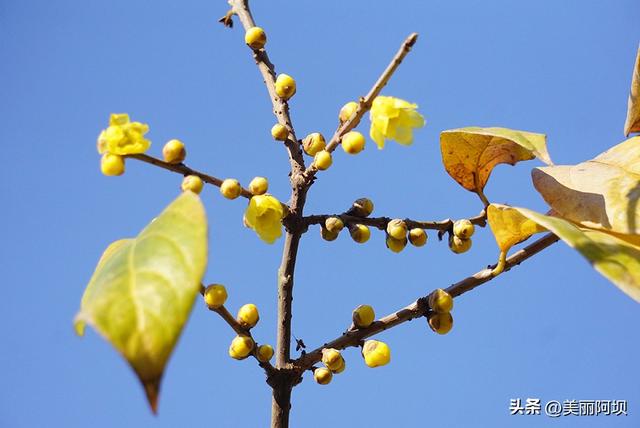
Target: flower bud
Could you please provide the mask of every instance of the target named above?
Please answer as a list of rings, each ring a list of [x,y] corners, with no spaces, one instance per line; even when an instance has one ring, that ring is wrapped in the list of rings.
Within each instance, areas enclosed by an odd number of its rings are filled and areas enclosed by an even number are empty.
[[[224,305],[228,297],[226,289],[223,285],[219,284],[211,284],[206,287],[204,294],[204,298],[205,302],[210,309],[217,309]]]
[[[341,142],[342,147],[345,152],[349,154],[356,154],[360,152],[364,149],[365,145],[365,137],[360,133],[356,131],[350,131],[343,136]]]
[[[289,130],[283,125],[282,125],[278,123],[271,128],[271,134],[275,140],[282,141],[288,140],[287,139],[289,134]]]
[[[353,114],[357,109],[358,105],[356,102],[351,101],[351,102],[346,103],[340,110],[339,114],[339,118],[340,122],[344,122],[348,120]]]
[[[453,318],[450,312],[438,313],[433,312],[428,317],[428,323],[431,329],[435,332],[442,335],[446,334],[452,329],[453,325]]]
[[[296,92],[296,83],[294,79],[290,76],[286,74],[279,74],[276,79],[275,86],[276,94],[285,101],[291,98]]]
[[[407,228],[406,224],[403,220],[399,219],[395,219],[390,221],[387,225],[386,230],[389,235],[390,236],[395,239],[398,240],[406,239],[407,232]]]
[[[329,231],[338,233],[339,232],[344,228],[344,222],[338,217],[330,217],[325,220],[325,228]]]
[[[237,335],[233,340],[229,348],[229,356],[237,360],[241,360],[249,356],[253,350],[255,343],[251,337],[244,335]]]
[[[321,367],[314,370],[314,379],[318,384],[322,385],[326,385],[330,383],[332,379],[333,374],[332,373],[328,368],[324,367]]]
[[[245,43],[250,47],[255,50],[259,50],[259,49],[263,48],[266,43],[267,39],[266,34],[261,27],[251,27],[246,31],[245,36]]]
[[[414,228],[409,231],[409,235],[408,235],[410,243],[416,247],[420,247],[425,245],[428,237],[426,233],[423,229],[419,228]]]
[[[360,243],[364,243],[368,241],[370,237],[370,229],[365,225],[358,224],[356,225],[350,226],[349,230],[352,238],[355,242]]]
[[[178,164],[184,161],[186,156],[186,152],[184,144],[180,140],[172,139],[165,144],[162,150],[163,158],[165,162],[173,164]]]
[[[236,319],[240,325],[241,325],[245,328],[249,329],[255,326],[259,320],[259,315],[258,310],[255,304],[244,304],[239,310]]]
[[[332,164],[332,158],[331,153],[325,150],[321,150],[315,154],[314,159],[313,165],[319,170],[325,170],[329,168]]]
[[[429,295],[428,303],[430,308],[437,313],[446,313],[451,311],[453,307],[453,299],[451,295],[442,289],[437,289]]]
[[[361,305],[354,309],[352,314],[352,318],[354,325],[358,328],[367,328],[372,324],[375,319],[375,313],[373,308],[369,305]]]
[[[346,367],[346,363],[344,359],[345,358],[341,359],[340,364],[333,370],[331,370],[333,374],[338,374],[342,373],[345,369]]]
[[[396,239],[391,236],[392,235],[387,235],[386,240],[386,246],[392,251],[396,253],[398,253],[402,251],[406,246],[408,242],[406,236],[402,239]]]
[[[322,361],[329,370],[334,371],[340,368],[340,366],[345,362],[341,354],[338,350],[331,348],[326,348],[322,350]]]
[[[376,367],[383,366],[389,363],[391,357],[390,350],[387,344],[383,342],[375,340],[367,340],[364,344],[362,351],[362,355],[364,356],[366,365],[373,368]]]
[[[353,202],[352,206],[347,212],[347,214],[360,217],[365,217],[369,216],[372,212],[374,208],[374,204],[370,199],[366,198],[360,198]]]
[[[191,191],[197,194],[200,194],[203,188],[204,184],[202,180],[199,176],[193,175],[189,175],[184,177],[180,188],[184,191]]]
[[[235,179],[228,178],[223,181],[220,187],[220,192],[225,198],[233,200],[240,196],[241,192],[242,192],[242,188],[239,182]]]
[[[261,195],[267,192],[268,188],[268,180],[264,177],[256,177],[249,183],[249,188],[250,192],[254,195]]]
[[[453,227],[453,231],[454,235],[461,239],[469,239],[474,234],[475,228],[471,221],[467,219],[461,219],[463,220],[458,220],[454,223]]]
[[[310,156],[315,156],[319,152],[325,149],[326,143],[324,136],[320,133],[315,132],[308,135],[303,139],[302,144],[304,152]]]
[[[101,159],[101,171],[104,175],[109,176],[117,176],[122,175],[125,171],[125,165],[124,158],[121,156],[109,153],[104,153]]]
[[[273,357],[274,351],[273,347],[271,345],[265,344],[259,346],[256,353],[257,353],[257,360],[263,363],[268,362]]]
[[[463,253],[467,251],[471,248],[472,244],[471,239],[462,239],[454,235],[449,235],[449,246],[452,251],[457,254]]]
[[[334,241],[339,236],[339,232],[331,231],[326,228],[325,226],[321,227],[321,236],[324,240],[329,241]]]

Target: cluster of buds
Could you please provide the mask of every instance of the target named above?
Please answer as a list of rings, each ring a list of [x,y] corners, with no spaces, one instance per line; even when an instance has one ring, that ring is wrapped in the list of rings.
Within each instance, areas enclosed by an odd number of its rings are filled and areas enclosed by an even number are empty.
[[[330,383],[333,378],[333,375],[342,373],[346,369],[346,364],[344,359],[340,352],[336,349],[330,348],[326,348],[322,350],[322,362],[325,367],[313,368],[314,379],[318,384],[325,385]]]
[[[453,328],[453,318],[450,311],[453,309],[453,299],[451,295],[442,289],[437,289],[429,295],[428,301],[429,309],[427,313],[427,318],[430,328],[435,332],[442,335],[446,334]]]
[[[405,222],[400,219],[395,219],[388,222],[386,229],[386,242],[387,248],[396,253],[398,253],[404,249],[408,242],[417,247],[420,247],[426,244],[428,237],[425,231],[420,228],[414,228],[409,230]]]
[[[449,246],[452,251],[457,254],[463,253],[469,250],[472,245],[471,236],[475,233],[475,228],[471,221],[467,219],[456,220],[453,226],[452,233],[449,234]]]

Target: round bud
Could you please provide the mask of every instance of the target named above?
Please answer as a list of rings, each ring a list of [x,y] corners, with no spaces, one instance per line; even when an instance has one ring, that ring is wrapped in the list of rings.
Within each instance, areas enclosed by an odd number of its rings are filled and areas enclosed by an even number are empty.
[[[467,251],[471,248],[472,244],[471,239],[462,239],[454,235],[449,235],[449,246],[452,251],[457,254],[463,253]]]
[[[352,318],[354,325],[358,328],[364,328],[368,327],[372,324],[375,319],[375,313],[373,308],[369,305],[361,305],[354,309],[352,314]]]
[[[219,308],[223,306],[227,299],[228,295],[226,289],[223,285],[219,284],[211,284],[206,287],[204,294],[204,298],[205,302],[210,309],[215,309]]]
[[[237,360],[241,360],[249,356],[253,350],[255,343],[251,337],[244,335],[238,335],[233,339],[229,348],[229,356]]]
[[[343,136],[341,142],[342,147],[345,152],[349,154],[356,154],[360,152],[364,149],[365,145],[365,137],[360,133],[356,131],[350,131]]]
[[[325,225],[326,229],[332,232],[340,232],[344,227],[344,222],[338,217],[330,217],[325,220]]]
[[[224,180],[220,187],[220,192],[225,198],[233,200],[240,196],[241,192],[242,192],[242,188],[238,180],[229,178]]]
[[[344,359],[341,359],[340,363],[335,369],[331,370],[333,374],[338,374],[342,373],[345,369],[346,367],[346,363]]]
[[[319,170],[325,170],[329,168],[332,164],[332,158],[331,153],[325,150],[321,150],[315,154],[314,159],[313,165]]]
[[[425,231],[425,230],[418,228],[414,228],[409,231],[409,235],[408,235],[410,243],[416,247],[420,247],[425,245],[428,237]]]
[[[451,295],[442,289],[437,289],[429,295],[428,303],[430,308],[437,313],[446,313],[451,311],[453,307],[453,299]]]
[[[448,333],[452,329],[453,325],[453,318],[450,312],[446,312],[442,313],[431,313],[428,318],[428,323],[431,329],[435,332],[443,335]]]
[[[193,175],[189,175],[184,177],[180,188],[184,191],[191,191],[197,194],[200,194],[203,188],[204,184],[202,180],[199,176]]]
[[[172,139],[165,144],[162,150],[163,157],[166,162],[173,164],[178,164],[184,161],[186,156],[186,152],[184,144],[180,140]]]
[[[101,171],[104,175],[109,176],[118,176],[123,174],[125,170],[125,165],[124,158],[121,156],[109,153],[105,153],[101,159]]]
[[[463,220],[458,220],[454,223],[453,227],[453,231],[454,235],[461,239],[469,239],[474,234],[475,228],[471,221],[467,219],[461,219]]]
[[[268,180],[264,177],[256,177],[249,183],[249,188],[250,192],[254,195],[261,195],[267,192],[268,188]]]
[[[350,226],[349,231],[352,238],[355,242],[360,243],[364,243],[368,241],[370,237],[370,229],[365,225],[358,224],[356,225]]]
[[[310,156],[315,156],[319,152],[325,149],[326,143],[324,136],[320,133],[311,133],[304,138],[302,142],[304,152]]]
[[[256,353],[257,353],[257,360],[264,363],[269,361],[273,357],[274,351],[273,347],[271,345],[265,344],[259,346]]]
[[[343,364],[344,360],[341,354],[337,349],[330,348],[326,348],[322,350],[322,361],[329,370],[334,371],[338,369]]]
[[[393,238],[397,240],[401,240],[406,239],[407,232],[407,228],[406,224],[403,220],[399,219],[395,219],[388,222],[386,229],[387,233]]]
[[[369,216],[372,212],[374,208],[374,204],[370,199],[366,198],[360,198],[353,202],[352,207],[348,210],[348,214],[360,217],[365,217]]]
[[[353,114],[357,109],[358,105],[356,102],[351,101],[351,102],[346,103],[340,110],[339,114],[339,118],[340,122],[344,122],[348,120]]]
[[[285,126],[278,123],[274,125],[271,129],[271,134],[275,140],[282,141],[283,141],[287,140],[289,133],[288,129]]]
[[[246,31],[245,36],[245,43],[250,47],[255,50],[259,50],[259,49],[263,48],[266,43],[267,39],[266,34],[262,28],[258,27],[251,27]]]
[[[362,351],[362,354],[364,357],[366,365],[373,368],[376,367],[383,366],[389,363],[391,357],[390,350],[387,344],[383,342],[375,340],[367,340],[364,344]]]
[[[324,240],[329,241],[334,241],[339,236],[339,232],[333,231],[328,230],[326,227],[321,227],[321,236]]]
[[[402,239],[396,239],[389,235],[387,235],[386,240],[386,247],[395,253],[398,253],[402,251],[406,246],[408,242],[406,236]]]
[[[281,74],[277,76],[275,84],[275,89],[278,96],[286,101],[292,97],[296,92],[296,83],[294,79],[290,76],[286,74]]]
[[[258,310],[255,304],[244,304],[239,310],[236,319],[240,325],[241,325],[245,328],[249,329],[255,326],[259,320],[259,315]]]
[[[314,379],[318,384],[322,385],[326,385],[330,383],[332,379],[333,374],[332,373],[328,368],[324,367],[321,367],[314,370]]]

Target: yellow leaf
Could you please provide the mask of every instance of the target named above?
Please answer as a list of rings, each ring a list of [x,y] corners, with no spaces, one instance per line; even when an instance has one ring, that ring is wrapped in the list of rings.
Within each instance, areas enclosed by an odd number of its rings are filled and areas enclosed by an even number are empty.
[[[635,63],[628,102],[628,109],[624,131],[626,137],[633,132],[640,132],[640,46],[638,50]]]
[[[590,228],[603,230],[621,235],[629,235],[625,239],[640,243],[636,238],[640,231],[640,210],[638,210],[638,199],[640,195],[640,137],[634,137],[612,148],[589,161],[572,166],[552,166],[533,169],[532,175],[534,185],[546,201],[561,217]]]
[[[160,384],[165,366],[187,320],[198,292],[205,271],[207,258],[207,224],[204,209],[198,196],[191,192],[185,192],[173,202],[134,239],[116,241],[108,247],[99,262],[82,298],[80,310],[75,320],[76,330],[81,334],[84,323],[89,324],[118,350],[133,368],[143,385],[152,410],[156,411]]]
[[[442,132],[440,140],[443,163],[450,176],[466,189],[478,193],[482,197],[482,193],[492,171],[496,165],[504,163],[514,165],[520,161],[529,160],[536,157],[548,164],[552,164],[546,146],[546,136],[542,134],[499,128],[466,127]]]
[[[497,204],[490,204],[487,209],[487,220],[501,251],[507,251],[513,246],[527,239],[534,234],[546,230],[534,221],[524,216],[518,211],[509,206]]]

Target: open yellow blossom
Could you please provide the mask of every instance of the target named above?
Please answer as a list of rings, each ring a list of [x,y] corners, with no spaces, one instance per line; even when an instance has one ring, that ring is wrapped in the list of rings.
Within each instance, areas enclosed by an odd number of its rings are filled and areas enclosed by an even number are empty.
[[[423,116],[416,111],[417,105],[398,98],[385,96],[379,96],[374,99],[370,113],[371,126],[370,131],[370,136],[376,143],[379,149],[383,148],[387,139],[394,140],[403,145],[410,145],[413,141],[413,128],[419,128],[425,126],[425,120]]]
[[[279,200],[267,193],[262,195],[257,195],[252,197],[244,216],[244,221],[246,226],[254,230],[262,240],[270,244],[274,243],[282,234],[282,220],[284,216],[284,209]]]
[[[122,155],[143,153],[150,147],[151,142],[143,137],[149,130],[148,125],[138,122],[130,122],[128,114],[111,114],[110,119],[109,127],[101,132],[98,138],[97,146],[99,154],[108,153]]]

